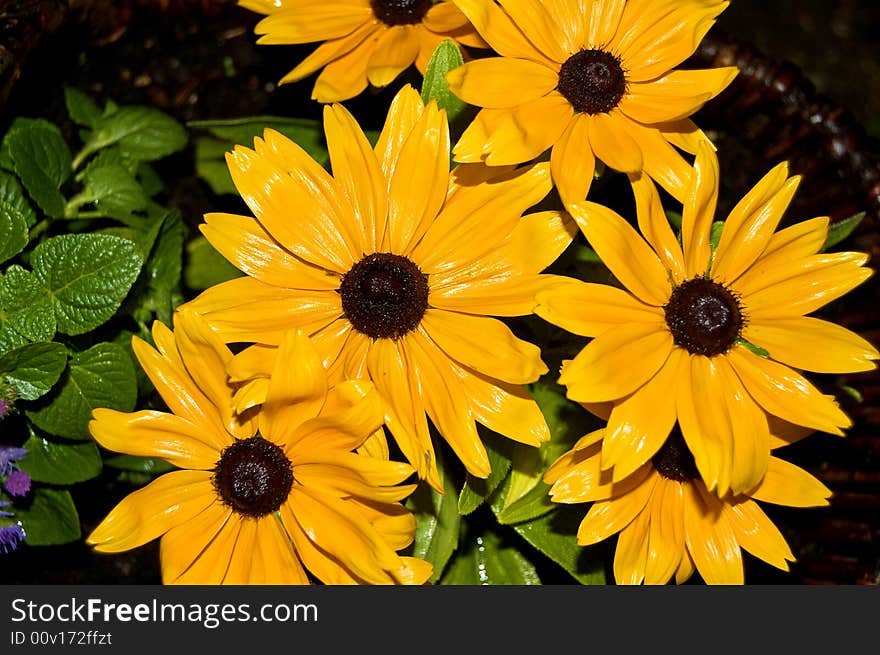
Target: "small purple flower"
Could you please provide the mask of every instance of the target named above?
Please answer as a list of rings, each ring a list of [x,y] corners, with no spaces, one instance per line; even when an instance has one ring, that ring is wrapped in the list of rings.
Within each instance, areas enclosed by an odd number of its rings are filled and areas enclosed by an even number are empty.
[[[7,492],[12,496],[21,497],[27,494],[31,486],[31,480],[29,476],[26,472],[19,470],[15,470],[8,475],[4,485]]]
[[[12,512],[5,511],[0,509],[0,518],[9,517],[15,516]],[[7,506],[11,505],[11,501],[0,501],[0,508],[7,507]]]
[[[19,522],[16,524],[0,527],[0,553],[5,554],[14,551],[19,543],[25,541],[25,534]]]
[[[0,447],[0,477],[7,475],[18,468],[12,464],[22,459],[26,456],[28,451],[26,449],[15,447]]]

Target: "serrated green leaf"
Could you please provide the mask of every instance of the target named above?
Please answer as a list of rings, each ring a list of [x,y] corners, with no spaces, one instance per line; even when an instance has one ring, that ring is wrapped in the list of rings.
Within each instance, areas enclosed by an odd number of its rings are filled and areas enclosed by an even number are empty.
[[[133,214],[144,211],[147,207],[148,197],[134,176],[121,165],[105,165],[98,167],[89,166],[84,177],[85,192],[84,197],[94,206],[94,210],[101,216],[113,218],[130,224],[133,219]],[[137,218],[134,222],[139,222],[143,219]]]
[[[125,412],[133,410],[137,399],[137,387],[134,366],[130,357],[120,345],[112,343],[99,343],[87,350],[76,354],[71,358],[67,372],[62,377],[61,383],[49,394],[40,399],[35,408],[26,411],[27,416],[37,427],[51,435],[78,440],[87,440],[91,438],[88,428],[92,410],[98,408],[109,408]]]
[[[314,159],[324,167],[330,162],[327,150],[321,121],[302,118],[290,118],[275,116],[257,116],[237,119],[192,121],[188,123],[188,127],[206,131],[220,141],[209,147],[209,141],[203,141],[203,161],[209,153],[225,167],[225,152],[230,151],[237,144],[253,147],[254,137],[262,137],[265,129],[273,129],[283,134],[301,147]]]
[[[28,201],[23,189],[17,178],[13,175],[4,171],[0,170],[0,203],[10,206],[17,210],[24,219],[27,227],[29,228],[35,224],[37,219],[36,213]]]
[[[140,457],[128,455],[115,455],[104,460],[104,463],[107,467],[130,472],[143,473],[155,475],[176,470],[175,467],[164,460],[157,458]]]
[[[71,172],[71,155],[67,145],[59,129],[53,124],[46,121],[36,121],[11,131],[6,135],[4,142],[15,170],[28,193],[46,214],[53,217],[62,217],[64,212],[65,200],[59,189]]]
[[[448,119],[451,124],[467,105],[450,91],[446,78],[446,73],[464,64],[461,52],[457,44],[452,39],[445,39],[435,49],[428,61],[421,91],[422,100],[426,104],[432,99],[436,101],[439,108],[446,110]]]
[[[35,400],[47,393],[58,380],[67,363],[67,350],[63,345],[52,342],[41,342],[21,346],[0,356],[0,378],[14,389],[19,397],[25,400]]]
[[[503,525],[507,525],[535,519],[553,510],[555,506],[550,499],[548,491],[550,486],[539,480],[529,491],[501,509],[497,514],[498,522]]]
[[[577,544],[577,529],[587,510],[580,506],[569,506],[559,505],[552,511],[533,520],[514,524],[511,527],[534,547],[560,566],[579,582],[586,585],[605,584],[604,562],[597,547],[582,547]]]
[[[821,249],[822,252],[836,245],[845,239],[855,230],[865,217],[865,212],[859,212],[845,219],[830,224],[826,240]]]
[[[86,94],[74,88],[68,87],[64,91],[66,108],[72,121],[79,125],[90,128],[94,127],[102,112],[99,106],[92,101]]]
[[[511,448],[511,442],[479,425],[480,432],[488,455],[491,471],[488,477],[484,479],[478,478],[468,473],[458,499],[458,510],[460,514],[466,515],[477,509],[496,488],[505,477],[510,469],[511,463],[509,455]]]
[[[124,156],[132,160],[141,161],[153,161],[167,156],[184,148],[187,142],[187,135],[183,126],[167,114],[149,107],[135,106],[121,107],[111,113],[105,113],[95,121],[90,137],[73,163],[77,169],[87,156],[103,148],[114,145],[118,147]]]
[[[225,281],[242,276],[242,272],[236,268],[217,252],[203,236],[196,236],[186,244],[186,256],[183,275],[185,285],[190,289],[200,291]]]
[[[77,335],[90,331],[107,321],[116,311],[138,275],[143,261],[133,242],[115,236],[95,234],[65,234],[47,240],[34,249],[31,259],[34,274],[51,296],[58,330],[68,335]]]
[[[20,520],[26,536],[26,543],[32,546],[55,545],[63,544],[79,540],[81,533],[79,517],[70,493],[66,490],[37,487],[28,496],[29,504],[19,507],[17,503],[14,509],[16,520]]]
[[[414,556],[429,562],[433,565],[433,572],[429,582],[435,582],[440,578],[446,565],[456,548],[458,543],[461,518],[457,509],[454,486],[446,473],[442,459],[438,452],[437,462],[440,479],[446,494],[440,494],[425,483],[421,483],[416,490],[406,501],[406,505],[413,513],[416,523],[416,528],[412,550]]]
[[[496,533],[487,530],[475,536],[468,537],[468,544],[456,556],[450,564],[449,569],[439,583],[446,585],[540,585],[541,581],[533,564],[517,549],[504,543]]]
[[[23,446],[28,452],[27,457],[21,461],[20,468],[29,474],[35,481],[52,484],[68,485],[91,479],[100,474],[102,467],[100,452],[94,442],[62,442],[32,434]]]
[[[0,199],[0,263],[5,262],[20,252],[27,246],[29,238],[27,220],[20,210]]]
[[[49,341],[55,336],[56,324],[51,297],[38,278],[31,272],[17,265],[8,267],[6,274],[0,282],[0,330],[12,330],[30,341]]]

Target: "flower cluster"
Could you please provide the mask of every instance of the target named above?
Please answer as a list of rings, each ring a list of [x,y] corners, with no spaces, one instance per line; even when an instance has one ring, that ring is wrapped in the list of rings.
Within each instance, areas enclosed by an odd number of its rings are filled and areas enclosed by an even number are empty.
[[[16,464],[25,457],[28,451],[24,448],[5,446],[0,446],[0,480],[2,480],[2,491],[0,491],[0,552],[7,553],[15,549],[19,543],[24,541],[26,536],[20,521],[14,520],[14,513],[8,509],[12,504],[11,500],[4,499],[4,495],[19,498],[26,496],[31,487],[31,480],[29,475]],[[9,408],[7,399],[2,399],[0,406],[4,411],[0,415],[1,419]]]
[[[447,445],[470,477],[485,480],[493,471],[479,425],[520,444],[540,448],[552,435],[527,385],[549,373],[540,347],[512,328],[510,318],[536,315],[549,325],[589,341],[563,363],[558,380],[569,398],[607,422],[604,428],[584,436],[543,473],[554,503],[591,503],[576,538],[584,547],[619,533],[613,569],[617,583],[682,583],[697,571],[706,583],[743,583],[742,549],[781,569],[795,559],[784,538],[755,501],[798,507],[827,505],[831,492],[810,474],[777,456],[776,450],[815,431],[841,435],[852,423],[833,398],[801,375],[870,371],[880,353],[863,338],[827,320],[808,316],[869,278],[866,254],[824,251],[830,222],[823,217],[781,227],[799,180],[783,162],[766,174],[722,220],[716,217],[721,174],[713,145],[689,117],[732,82],[736,68],[680,69],[728,3],[709,0],[456,0],[433,3],[427,0],[240,0],[241,5],[266,15],[256,27],[261,43],[323,43],[281,81],[293,83],[319,71],[312,98],[329,104],[390,83],[413,62],[424,74],[430,54],[443,39],[483,50],[445,74],[450,91],[479,111],[455,141],[444,109],[405,84],[394,97],[378,139],[371,143],[352,114],[338,103],[324,106],[323,125],[332,173],[284,135],[271,129],[226,155],[231,178],[253,216],[211,212],[199,228],[213,247],[244,274],[208,289],[177,309],[173,332],[157,322],[150,344],[135,338],[134,353],[171,412],[95,410],[90,431],[108,450],[163,458],[178,468],[124,499],[88,538],[98,551],[119,552],[161,536],[162,577],[166,583],[424,583],[433,575],[431,563],[398,553],[412,544],[416,520],[402,503],[421,482],[444,494],[436,449]],[[585,240],[615,279],[613,284],[547,272],[573,241]],[[635,201],[634,218],[586,199],[603,167],[626,176]],[[680,226],[669,220],[658,185],[682,206]]]

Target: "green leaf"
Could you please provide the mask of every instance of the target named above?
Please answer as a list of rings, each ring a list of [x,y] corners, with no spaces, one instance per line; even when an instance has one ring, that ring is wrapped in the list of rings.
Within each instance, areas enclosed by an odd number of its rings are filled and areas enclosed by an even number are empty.
[[[459,495],[458,508],[460,514],[467,515],[479,507],[505,477],[510,469],[511,463],[509,456],[511,442],[493,432],[478,426],[486,448],[491,468],[489,476],[485,479],[478,478],[468,473],[463,487]]]
[[[236,194],[237,190],[233,182],[225,160],[225,153],[230,149],[228,142],[209,137],[202,136],[195,139],[195,167],[197,175],[205,181],[214,193],[219,195],[228,194]]]
[[[718,247],[725,223],[724,221],[713,221],[710,232],[710,249],[713,254]]]
[[[35,248],[31,258],[34,274],[51,295],[58,330],[68,335],[77,335],[90,331],[107,321],[116,311],[138,275],[143,261],[133,242],[115,236],[95,234],[66,234],[49,239]]]
[[[748,350],[760,357],[767,359],[770,358],[770,353],[765,349],[750,342],[743,338],[738,338],[736,344],[744,347]]]
[[[153,161],[169,155],[184,148],[187,141],[187,135],[183,126],[167,114],[149,107],[133,106],[135,107],[122,107],[112,113],[105,113],[96,120],[89,139],[75,161],[73,167],[77,168],[88,155],[115,144],[126,158],[139,161]]]
[[[447,572],[440,581],[444,585],[540,585],[541,581],[533,564],[517,549],[504,543],[498,535],[491,531],[485,531],[478,536],[468,537],[468,544],[452,561]]]
[[[551,440],[541,446],[544,463],[551,463],[571,447],[580,437],[604,426],[603,422],[588,412],[580,405],[566,398],[565,389],[546,375],[537,382],[530,385],[530,391],[546,419],[551,435]]]
[[[134,213],[143,211],[147,208],[148,197],[134,176],[121,165],[107,165],[98,167],[89,166],[84,177],[85,192],[84,196],[94,205],[95,210],[102,216],[110,217],[131,224]],[[143,221],[137,217],[136,222]]]
[[[78,540],[81,536],[80,521],[69,491],[38,487],[29,495],[30,501],[28,506],[14,508],[15,518],[21,522],[26,535],[26,543],[33,546],[64,544]]]
[[[203,236],[198,236],[186,243],[186,258],[184,268],[184,283],[190,289],[197,291],[203,290],[220,283],[244,275],[241,271],[236,268],[217,252]]]
[[[28,452],[27,457],[21,461],[20,467],[36,481],[51,484],[67,485],[91,479],[100,474],[102,467],[100,452],[94,442],[67,443],[55,441],[32,433],[23,446]]]
[[[77,89],[68,87],[64,89],[66,107],[71,120],[77,124],[86,127],[93,128],[102,114],[102,110],[86,95]]]
[[[14,388],[18,396],[25,400],[34,400],[49,392],[53,385],[57,382],[67,363],[67,350],[63,345],[52,342],[41,342],[21,346],[4,354],[0,359],[0,376],[8,384]]]
[[[133,410],[137,399],[137,386],[133,361],[121,346],[114,343],[99,343],[85,351],[76,354],[71,358],[68,369],[61,382],[52,392],[38,401],[37,407],[26,412],[29,419],[40,429],[52,435],[77,440],[87,440],[91,438],[88,425],[93,409],[104,407],[126,412]]]
[[[440,578],[446,565],[458,544],[461,519],[456,506],[454,486],[444,469],[443,463],[438,453],[437,463],[445,494],[440,494],[425,483],[421,483],[415,491],[406,501],[406,506],[412,511],[416,521],[416,528],[412,551],[413,556],[426,560],[433,564],[433,573],[429,581],[435,582]]]
[[[175,210],[163,214],[154,225],[155,235],[141,277],[147,279],[147,289],[141,301],[143,308],[153,313],[156,319],[168,325],[172,323],[172,311],[182,300],[181,285],[183,248],[186,235],[186,227],[179,212]]]
[[[23,250],[27,245],[29,240],[27,219],[18,208],[17,208],[0,199],[0,263],[5,262]]]
[[[820,251],[824,251],[836,245],[845,239],[855,230],[865,217],[865,212],[860,212],[840,221],[832,223],[829,227],[826,240]]]
[[[526,494],[538,484],[542,477],[546,467],[541,449],[520,443],[514,443],[511,459],[510,483],[503,503],[505,508]]]
[[[159,474],[175,470],[175,467],[160,458],[152,458],[127,455],[118,455],[107,458],[103,461],[105,466],[119,470],[131,472],[153,474]]]
[[[28,193],[46,214],[53,217],[62,217],[64,212],[65,200],[59,189],[71,172],[71,155],[67,145],[59,129],[53,124],[46,121],[35,121],[8,132],[4,141],[15,170]]]
[[[582,506],[567,506],[559,505],[555,510],[530,521],[513,524],[512,528],[534,547],[560,566],[579,582],[586,585],[605,584],[604,562],[598,547],[582,547],[577,544],[577,529],[587,510]]]
[[[187,124],[190,128],[204,130],[218,139],[223,143],[215,143],[211,151],[216,160],[225,167],[224,153],[231,150],[237,144],[253,147],[254,137],[262,137],[265,129],[273,129],[283,134],[303,148],[310,156],[323,166],[329,164],[329,155],[327,151],[321,121],[302,118],[290,118],[275,116],[256,116],[237,119],[192,121]],[[203,157],[208,154],[208,150],[203,150]],[[203,148],[207,147],[204,143]]]
[[[446,110],[449,123],[453,122],[467,105],[451,92],[446,81],[446,73],[464,64],[461,52],[457,44],[452,39],[445,39],[435,49],[428,61],[421,91],[422,100],[426,104],[432,99],[436,101],[439,108]]]
[[[17,178],[13,175],[4,171],[0,170],[0,203],[13,208],[24,218],[27,227],[29,228],[35,224],[37,219],[36,213],[30,204]]]
[[[497,514],[498,522],[503,525],[513,524],[532,520],[554,509],[555,505],[550,499],[549,493],[550,485],[540,481],[526,493],[507,505]]]
[[[48,291],[33,273],[17,265],[8,267],[6,274],[0,282],[0,330],[10,329],[31,341],[49,341],[55,336],[56,324],[51,297]]]

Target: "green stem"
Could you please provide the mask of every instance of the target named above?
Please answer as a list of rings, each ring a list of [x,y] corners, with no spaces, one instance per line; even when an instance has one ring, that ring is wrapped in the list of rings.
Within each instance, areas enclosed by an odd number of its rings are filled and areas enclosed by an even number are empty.
[[[50,218],[44,218],[31,228],[29,232],[28,237],[29,241],[32,241],[38,237],[44,232],[46,231],[49,226],[50,222]]]

